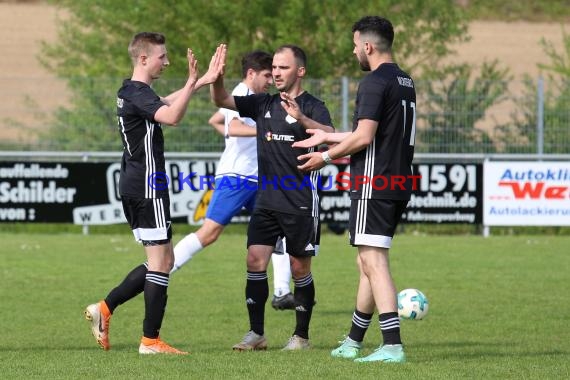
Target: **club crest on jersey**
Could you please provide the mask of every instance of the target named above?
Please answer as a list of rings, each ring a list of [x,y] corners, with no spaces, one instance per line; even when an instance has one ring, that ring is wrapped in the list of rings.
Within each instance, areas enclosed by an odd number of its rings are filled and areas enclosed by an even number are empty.
[[[266,132],[265,137],[268,142],[271,141],[279,141],[294,142],[295,140],[294,136],[293,135],[289,135],[277,134],[270,132]]]

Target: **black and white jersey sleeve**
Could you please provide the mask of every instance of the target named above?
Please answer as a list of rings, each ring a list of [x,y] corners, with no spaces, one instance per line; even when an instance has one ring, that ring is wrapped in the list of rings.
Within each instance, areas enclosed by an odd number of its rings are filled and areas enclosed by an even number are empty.
[[[416,110],[416,96],[414,82],[410,76],[393,63],[384,63],[361,80],[357,93],[353,123],[353,131],[359,128],[359,120],[366,119],[377,121],[378,125],[375,136],[371,144],[364,149],[352,155],[350,165],[352,182],[350,191],[352,199],[382,199],[405,200],[410,199],[413,184],[411,166],[414,153]],[[353,181],[357,176],[363,176],[366,180]]]

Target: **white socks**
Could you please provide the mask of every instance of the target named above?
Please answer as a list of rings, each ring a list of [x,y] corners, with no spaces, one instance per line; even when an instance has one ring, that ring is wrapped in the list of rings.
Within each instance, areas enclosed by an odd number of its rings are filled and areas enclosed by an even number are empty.
[[[203,247],[195,233],[191,233],[183,238],[180,242],[178,242],[174,248],[174,256],[175,258],[173,267],[170,273],[173,273],[179,269],[187,262],[198,252],[203,249]]]
[[[282,296],[291,292],[290,287],[291,273],[289,257],[288,253],[282,254],[272,254],[272,258],[274,285],[274,295],[278,296]],[[175,258],[173,267],[170,273],[173,273],[179,269],[184,265],[197,253],[204,248],[195,233],[191,233],[178,242],[174,248],[174,256]]]
[[[287,253],[279,254],[272,254],[272,258],[274,286],[274,295],[279,297],[291,292],[290,289],[291,272],[290,265],[289,256]]]

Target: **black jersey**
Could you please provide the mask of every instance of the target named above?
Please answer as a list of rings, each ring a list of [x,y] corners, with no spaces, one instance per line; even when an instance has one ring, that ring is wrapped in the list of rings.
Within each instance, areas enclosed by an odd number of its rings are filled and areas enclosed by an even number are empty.
[[[353,132],[357,128],[359,119],[370,119],[378,122],[378,127],[373,142],[366,148],[352,155],[350,167],[353,184],[351,188],[351,199],[380,199],[409,200],[411,195],[413,180],[408,177],[412,174],[411,167],[414,151],[416,108],[416,97],[414,83],[412,79],[394,63],[383,63],[375,70],[363,78],[359,84],[353,121]],[[355,181],[355,176],[365,176],[369,183],[358,186],[353,185],[359,182],[363,184],[364,180]]]
[[[258,191],[255,207],[279,211],[294,214],[308,215],[318,217],[319,208],[318,185],[318,171],[303,173],[297,167],[300,163],[297,156],[314,151],[314,148],[292,148],[293,143],[310,137],[303,126],[298,123],[295,119],[288,115],[281,105],[280,95],[258,94],[247,96],[234,96],[237,109],[242,117],[250,117],[256,122],[257,128],[258,171],[259,178]],[[332,125],[329,111],[322,101],[304,91],[295,100],[304,114],[310,118],[324,125]]]
[[[120,195],[129,196],[135,198],[163,198],[168,197],[168,192],[165,174],[164,141],[161,124],[154,120],[154,114],[164,104],[148,84],[127,79],[119,90],[117,96],[117,107],[118,125],[123,144],[123,153],[119,185]]]

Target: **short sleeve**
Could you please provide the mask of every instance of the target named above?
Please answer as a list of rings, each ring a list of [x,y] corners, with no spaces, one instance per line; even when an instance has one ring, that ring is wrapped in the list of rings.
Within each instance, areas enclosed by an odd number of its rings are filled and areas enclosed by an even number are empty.
[[[270,96],[271,95],[265,94],[252,94],[254,95],[242,96],[234,96],[234,100],[236,105],[237,110],[241,117],[247,117],[255,120],[262,111],[262,107]]]
[[[154,120],[154,116],[158,109],[165,105],[160,99],[160,97],[149,87],[143,87],[138,89],[138,93],[133,96],[131,100],[135,107],[139,109],[144,117],[150,120]]]
[[[358,119],[368,119],[377,121],[381,120],[380,110],[383,109],[382,99],[386,87],[384,81],[374,81],[372,77],[369,76],[362,80],[359,86],[357,94],[357,108],[356,112]]]
[[[328,109],[323,102],[317,102],[314,107],[312,113],[311,119],[318,122],[318,123],[332,127],[332,121],[329,110]]]

